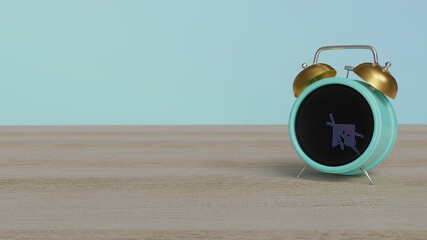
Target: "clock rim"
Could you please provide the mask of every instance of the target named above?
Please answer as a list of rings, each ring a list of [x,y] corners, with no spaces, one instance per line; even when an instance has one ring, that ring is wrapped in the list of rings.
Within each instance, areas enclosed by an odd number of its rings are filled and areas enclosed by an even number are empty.
[[[302,160],[312,167],[320,171],[348,175],[361,173],[360,167],[364,166],[368,170],[372,169],[382,162],[388,155],[390,153],[395,141],[397,133],[397,122],[395,114],[391,104],[385,96],[377,90],[371,89],[372,87],[366,83],[358,80],[333,77],[329,78],[323,79],[312,84],[303,91],[296,100],[291,110],[288,127],[292,145]],[[308,157],[298,144],[298,140],[295,131],[295,119],[300,105],[309,94],[320,87],[332,84],[339,84],[347,86],[355,90],[364,97],[371,109],[374,121],[374,128],[371,141],[361,156],[360,156],[353,161],[344,165],[336,166],[329,166],[321,164]],[[377,148],[383,136],[383,131],[382,120],[387,120],[382,114],[378,101],[383,101],[388,112],[392,119],[390,119],[392,133],[390,134],[392,138],[388,145],[382,150]],[[383,153],[379,152],[377,151],[383,151]],[[371,159],[374,157],[378,159]],[[379,100],[375,98],[380,98]]]

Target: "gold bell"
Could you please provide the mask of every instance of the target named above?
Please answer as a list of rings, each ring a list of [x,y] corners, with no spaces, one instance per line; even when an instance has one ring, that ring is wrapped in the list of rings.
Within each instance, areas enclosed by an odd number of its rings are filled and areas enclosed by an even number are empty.
[[[376,50],[372,46],[366,45],[340,45],[336,46],[326,46],[318,49],[315,54],[313,64],[307,68],[307,64],[302,65],[303,69],[296,77],[293,84],[293,90],[295,97],[298,97],[304,89],[313,83],[319,80],[336,76],[337,73],[335,69],[328,65],[323,63],[318,63],[318,59],[319,55],[322,51],[329,50],[358,49],[363,49],[370,50],[373,55],[374,63],[363,63],[352,69],[350,68],[345,70],[351,70],[362,79],[375,88],[390,98],[395,99],[398,89],[397,83],[393,76],[389,73],[388,69],[391,65],[388,61],[383,68],[378,62],[378,56]]]
[[[296,77],[293,83],[293,90],[295,97],[298,97],[304,89],[313,83],[317,81],[322,79],[336,76],[337,73],[335,69],[328,65],[323,63],[317,63],[307,67],[305,63],[301,66],[304,68]]]
[[[362,79],[381,92],[390,98],[395,99],[397,94],[398,88],[397,83],[395,79],[388,71],[388,69],[391,65],[388,61],[384,67],[383,67],[378,64],[372,63],[363,63],[357,66],[352,71]]]

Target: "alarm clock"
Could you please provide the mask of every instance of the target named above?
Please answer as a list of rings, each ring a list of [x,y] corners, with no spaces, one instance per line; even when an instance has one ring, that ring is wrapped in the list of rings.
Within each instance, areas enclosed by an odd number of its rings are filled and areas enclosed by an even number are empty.
[[[291,142],[296,152],[305,163],[297,178],[309,167],[331,174],[351,175],[364,173],[372,185],[373,181],[368,172],[384,161],[389,154],[395,142],[397,134],[397,121],[395,113],[388,98],[395,99],[398,89],[397,82],[388,70],[391,65],[388,61],[383,67],[378,62],[377,52],[372,46],[364,45],[344,45],[340,46],[327,46],[319,48],[315,54],[313,65],[302,64],[303,69],[296,77],[293,84],[293,90],[296,100],[291,110],[288,125]],[[324,63],[318,63],[319,54],[326,50],[345,50],[347,49],[363,49],[370,50],[373,55],[373,63],[367,62],[354,67],[346,66],[347,77],[336,77],[337,71],[329,65]],[[361,79],[352,79],[348,78],[350,70]]]

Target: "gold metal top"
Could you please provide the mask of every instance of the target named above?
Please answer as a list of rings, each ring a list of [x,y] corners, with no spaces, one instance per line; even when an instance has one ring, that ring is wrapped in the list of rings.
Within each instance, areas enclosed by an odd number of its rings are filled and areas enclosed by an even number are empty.
[[[389,73],[387,69],[390,65],[389,62],[384,68],[378,64],[372,63],[362,63],[353,69],[353,72],[372,86],[390,98],[395,99],[398,91],[398,86],[396,81],[393,76]]]
[[[316,81],[326,78],[332,77],[336,76],[337,73],[335,69],[328,65],[323,63],[317,63],[307,67],[298,74],[295,79],[293,85],[293,90],[295,97],[298,97],[304,89]]]
[[[355,72],[358,76],[375,88],[390,98],[395,99],[398,89],[397,83],[393,76],[389,73],[388,69],[392,64],[388,62],[382,67],[378,62],[378,55],[376,50],[372,46],[366,45],[337,45],[335,46],[325,46],[320,48],[316,51],[313,63],[311,66],[307,67],[307,63],[302,65],[304,70],[299,73],[295,79],[293,85],[293,89],[295,97],[298,97],[305,88],[316,81],[326,78],[336,76],[336,71],[330,66],[323,63],[318,63],[318,58],[321,52],[327,50],[363,49],[372,51],[374,63],[363,63],[354,68],[346,66],[345,70]],[[347,76],[348,78],[348,71]]]

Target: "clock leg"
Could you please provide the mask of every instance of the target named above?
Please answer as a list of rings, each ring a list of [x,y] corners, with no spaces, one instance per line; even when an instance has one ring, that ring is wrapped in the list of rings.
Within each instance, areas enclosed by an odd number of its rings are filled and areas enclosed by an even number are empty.
[[[371,186],[373,183],[374,183],[370,176],[366,170],[364,166],[363,166],[360,168],[368,179],[370,183]]]
[[[296,177],[296,178],[300,178],[301,174],[309,167],[306,163],[305,165]]]

